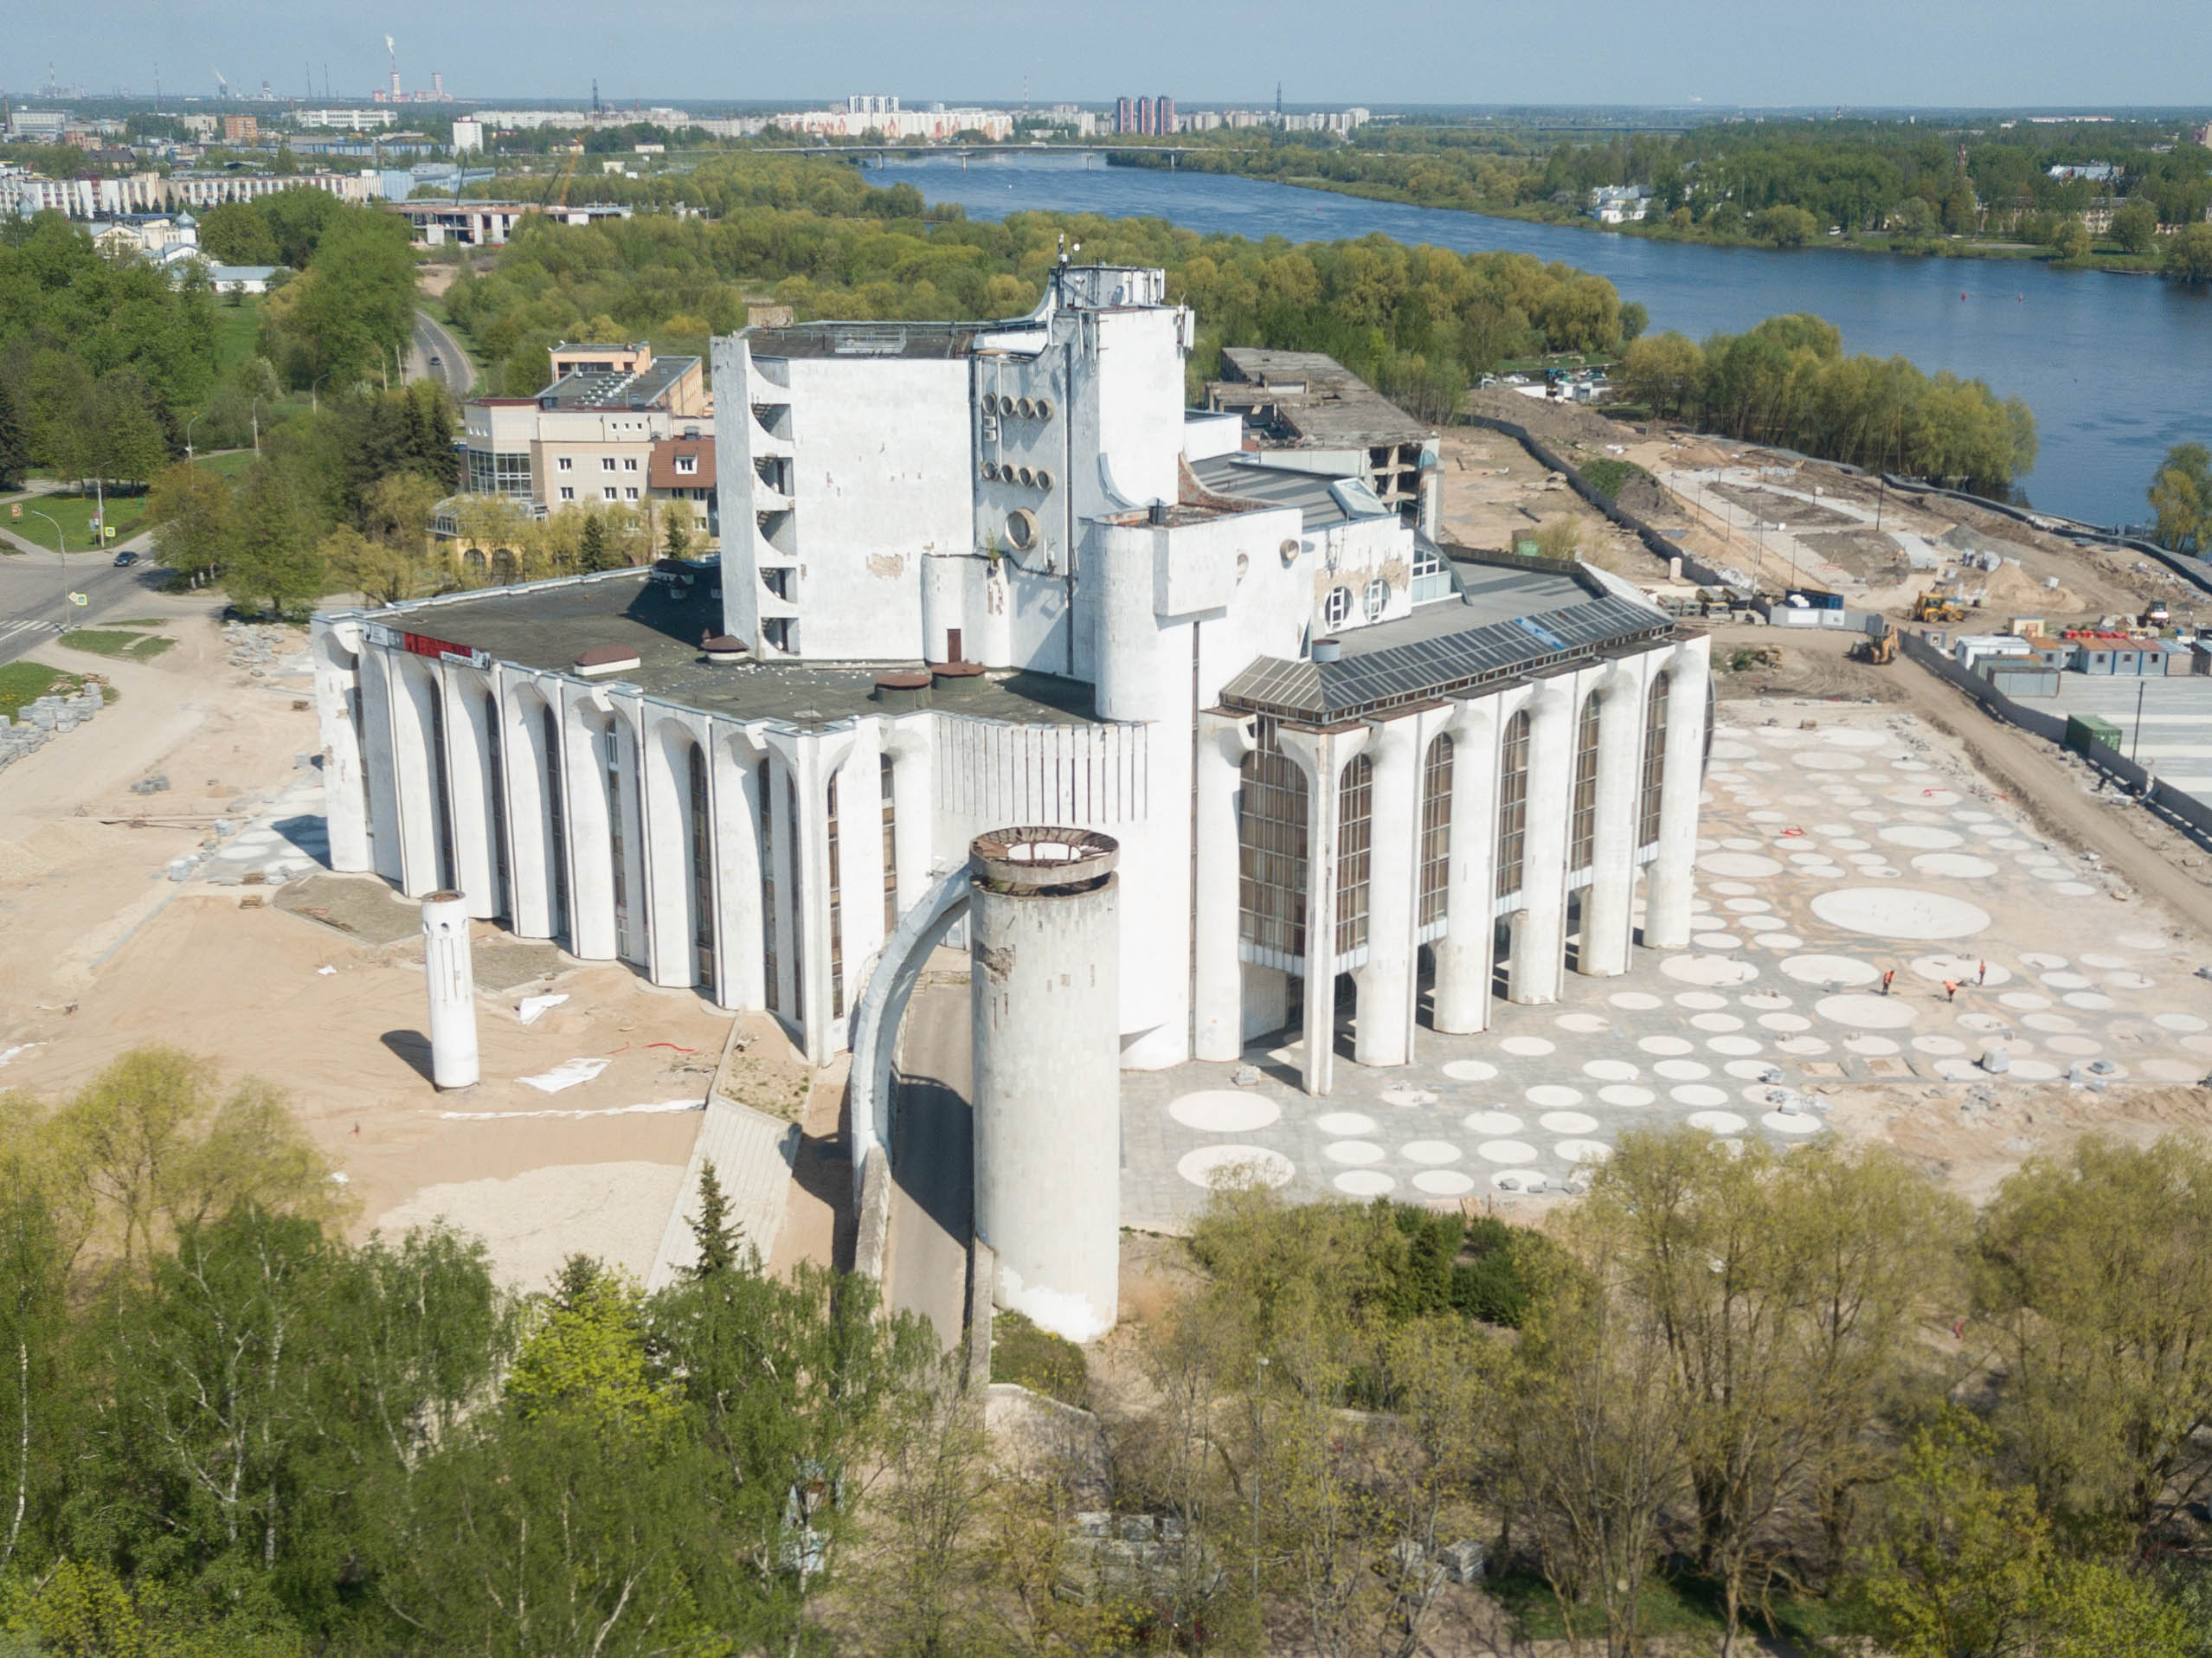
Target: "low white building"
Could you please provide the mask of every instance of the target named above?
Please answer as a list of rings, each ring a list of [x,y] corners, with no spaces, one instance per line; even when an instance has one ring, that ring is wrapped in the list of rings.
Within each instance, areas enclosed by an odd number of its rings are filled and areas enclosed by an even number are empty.
[[[1648,217],[1655,196],[1647,186],[1596,187],[1589,192],[1585,211],[1601,223],[1612,224],[1642,222]]]
[[[1556,999],[1565,972],[1623,974],[1634,947],[1686,944],[1708,697],[1708,646],[1602,570],[1441,550],[1359,477],[1329,479],[1207,441],[1186,459],[1183,366],[1194,329],[1157,270],[1060,267],[1032,316],[978,324],[834,324],[741,332],[714,344],[723,550],[720,558],[318,616],[313,636],[335,866],[381,873],[409,895],[460,890],[473,913],[734,1007],[771,1011],[819,1064],[848,1044],[864,992],[928,947],[923,916],[976,835],[1016,824],[1099,831],[1118,843],[1118,1051],[1125,1068],[1236,1058],[1251,1039],[1286,1028],[1331,1032],[1348,1004],[1357,1064],[1410,1062],[1425,989],[1435,1029],[1483,1030],[1496,983],[1515,1001]],[[1335,1044],[1306,1041],[1304,1085],[1329,1091]]]

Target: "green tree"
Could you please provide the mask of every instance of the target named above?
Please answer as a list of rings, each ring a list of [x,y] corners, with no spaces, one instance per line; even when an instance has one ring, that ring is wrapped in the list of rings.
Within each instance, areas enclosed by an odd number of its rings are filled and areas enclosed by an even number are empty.
[[[2148,492],[2156,517],[2154,538],[2168,549],[2203,552],[2212,543],[2212,450],[2200,443],[2185,443],[2171,447],[2155,474]]]
[[[219,565],[228,544],[231,488],[227,479],[213,468],[182,464],[170,466],[155,479],[147,497],[145,518],[151,530],[156,556],[164,566],[182,575],[210,573]]]
[[[543,1415],[564,1416],[612,1434],[658,1433],[672,1423],[675,1411],[646,1354],[646,1314],[642,1294],[625,1276],[573,1259],[559,1292],[526,1338],[505,1380],[506,1407],[524,1421]]]
[[[678,501],[666,503],[662,510],[663,549],[665,556],[672,558],[683,559],[688,556],[692,539],[692,518],[688,504]]]
[[[1819,235],[1820,225],[1811,214],[1795,205],[1783,204],[1766,209],[1758,215],[1754,222],[1754,234],[1778,247],[1800,247]]]
[[[199,244],[211,260],[227,265],[273,266],[281,262],[279,247],[267,220],[254,204],[232,202],[210,208],[199,221]]]
[[[25,479],[31,459],[29,431],[14,377],[0,368],[0,489],[19,489]]]
[[[2087,257],[2092,247],[2091,236],[2080,217],[2068,217],[2057,225],[2051,235],[2049,244],[2056,258],[2061,260],[2076,260]]]
[[[612,548],[603,516],[596,511],[589,511],[587,514],[581,533],[578,557],[582,569],[588,574],[622,568],[627,562]]]
[[[2161,273],[2167,279],[2194,286],[2212,286],[2212,224],[2198,222],[2187,225],[2168,241],[2161,260]]]
[[[325,592],[328,571],[318,548],[314,512],[287,470],[266,461],[252,469],[234,496],[229,537],[220,576],[226,589],[237,601],[279,615],[294,614]]]
[[[2212,1411],[2212,1147],[2174,1135],[2148,1147],[2087,1137],[2065,1159],[2035,1159],[2008,1178],[1984,1214],[1976,1250],[1976,1309],[1991,1331],[2006,1380],[2001,1420],[2043,1503],[2075,1529],[2122,1544],[2140,1535],[2212,1486],[2212,1455],[2193,1431]]]
[[[2139,198],[2132,198],[2113,214],[2111,227],[2112,235],[2129,254],[2138,255],[2150,252],[2156,245],[2159,221],[2156,205]]]

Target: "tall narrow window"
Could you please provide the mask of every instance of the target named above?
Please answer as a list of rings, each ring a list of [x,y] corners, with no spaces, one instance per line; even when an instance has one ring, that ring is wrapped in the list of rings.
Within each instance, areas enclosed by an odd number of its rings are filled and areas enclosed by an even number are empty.
[[[707,769],[704,753],[696,742],[688,748],[688,787],[691,907],[697,984],[711,992],[716,985],[717,973],[714,925],[714,873]]]
[[[780,967],[777,946],[778,929],[777,894],[774,860],[775,839],[775,822],[776,794],[772,762],[765,756],[759,761],[756,772],[758,809],[758,848],[766,1007],[772,1012],[780,1011]]]
[[[431,759],[434,782],[434,813],[436,867],[435,884],[440,890],[454,890],[457,886],[451,782],[447,755],[445,700],[442,687],[434,681],[428,686]]]
[[[1639,847],[1656,844],[1660,836],[1661,807],[1665,775],[1665,751],[1670,676],[1663,673],[1655,678],[1647,697],[1636,842]]]
[[[1602,699],[1595,693],[1585,699],[1578,721],[1571,808],[1569,871],[1588,869],[1593,860],[1597,811],[1598,768]]]
[[[842,979],[842,923],[840,849],[838,778],[833,775],[827,789],[826,813],[826,876],[828,886],[828,938],[833,1019],[843,1016],[845,993]]]
[[[1257,747],[1242,762],[1239,800],[1240,940],[1261,952],[1275,965],[1302,972],[1304,955],[1308,851],[1308,787],[1302,770],[1280,749],[1275,721],[1265,717],[1259,719]]]
[[[617,958],[629,958],[629,917],[624,825],[621,726],[610,719],[603,729],[604,777]]]
[[[1334,949],[1339,955],[1364,948],[1368,942],[1372,838],[1372,764],[1365,753],[1357,755],[1344,768],[1339,785],[1338,856],[1335,886],[1336,909]]]
[[[488,691],[481,698],[485,714],[491,844],[493,870],[495,915],[511,916],[509,896],[511,867],[506,802],[506,788],[498,705]]]
[[[1418,924],[1424,928],[1446,917],[1451,829],[1454,742],[1449,735],[1439,735],[1430,744],[1423,769],[1423,790],[1421,805]]]
[[[1496,894],[1501,899],[1518,892],[1522,886],[1527,820],[1531,722],[1525,710],[1515,714],[1508,723],[1502,744],[1499,789]]]
[[[793,1019],[803,1028],[813,1011],[807,980],[807,896],[802,874],[801,851],[804,839],[796,778],[788,771],[784,772],[780,793],[781,831],[790,851],[793,971]]]
[[[569,935],[568,841],[563,800],[563,783],[557,717],[550,704],[542,707],[542,729],[545,757],[544,783],[547,808],[549,856],[552,882],[552,913],[549,919],[551,936],[566,941]]]
[[[896,929],[898,916],[894,762],[889,755],[879,756],[879,792],[880,795],[884,902],[884,929],[886,940]]]

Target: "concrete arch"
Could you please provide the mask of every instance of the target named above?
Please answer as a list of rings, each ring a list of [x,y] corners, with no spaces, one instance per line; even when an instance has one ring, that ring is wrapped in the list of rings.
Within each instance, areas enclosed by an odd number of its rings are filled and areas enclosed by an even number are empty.
[[[389,706],[394,774],[397,782],[399,878],[402,892],[414,898],[450,888],[453,876],[447,751],[442,739],[443,703],[436,676],[425,658],[397,652],[386,658],[391,670]]]
[[[562,810],[558,714],[536,685],[525,680],[509,682],[504,710],[501,748],[505,795],[511,926],[518,935],[558,940],[567,935],[569,870]]]
[[[723,734],[717,730],[707,753],[716,848],[718,966],[717,1003],[729,1007],[763,1009],[767,1006],[760,826],[764,795],[761,770],[768,752],[741,729]]]
[[[499,781],[500,733],[497,710],[487,676],[476,670],[447,661],[439,664],[435,678],[447,758],[447,797],[452,887],[462,893],[471,918],[491,919],[507,914],[510,908],[505,891],[505,814]]]
[[[704,813],[708,843],[713,845],[711,782],[704,777],[704,741],[688,720],[668,716],[650,725],[641,747],[646,859],[651,869],[646,910],[646,961],[653,982],[669,986],[695,986],[714,993],[719,943],[711,855],[706,870],[696,868],[691,839],[695,811]],[[692,756],[697,753],[706,798],[694,800]],[[706,964],[699,961],[701,932],[708,941]]]
[[[388,767],[375,781],[364,759],[366,705],[357,630],[348,626],[352,640],[341,637],[338,627],[325,624],[315,627],[312,658],[323,749],[325,812],[333,870],[363,872],[371,867],[376,818],[376,781],[383,783],[385,816],[393,812]],[[396,834],[395,824],[386,832]]]
[[[593,692],[570,691],[563,717],[563,763],[570,872],[570,949],[587,959],[612,960],[621,955],[617,921],[617,884],[614,852],[617,841],[618,818],[609,813],[608,744],[622,724]]]

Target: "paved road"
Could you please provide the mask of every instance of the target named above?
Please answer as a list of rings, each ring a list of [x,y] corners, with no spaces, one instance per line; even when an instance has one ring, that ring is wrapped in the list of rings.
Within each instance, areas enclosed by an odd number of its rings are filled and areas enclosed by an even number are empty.
[[[66,559],[50,550],[10,539],[10,546],[31,545],[33,551],[0,555],[0,663],[9,662],[46,643],[66,627],[81,626],[162,590],[169,573],[146,558],[147,537],[142,535],[100,552],[73,553]],[[141,553],[141,562],[125,569],[113,567],[114,551],[125,548]],[[71,606],[67,597],[72,591],[82,594],[88,601],[84,607]]]
[[[457,399],[466,399],[474,387],[473,370],[465,351],[450,331],[427,312],[418,310],[415,316],[408,373],[410,379],[433,377],[441,380]],[[434,357],[440,360],[434,367],[429,360]]]
[[[967,1298],[968,1252],[972,1216],[971,1039],[968,986],[960,984],[923,984],[913,999],[904,1024],[892,1150],[893,1183],[886,1269],[886,1299],[892,1308],[929,1316],[946,1347],[955,1346],[962,1340]]]

